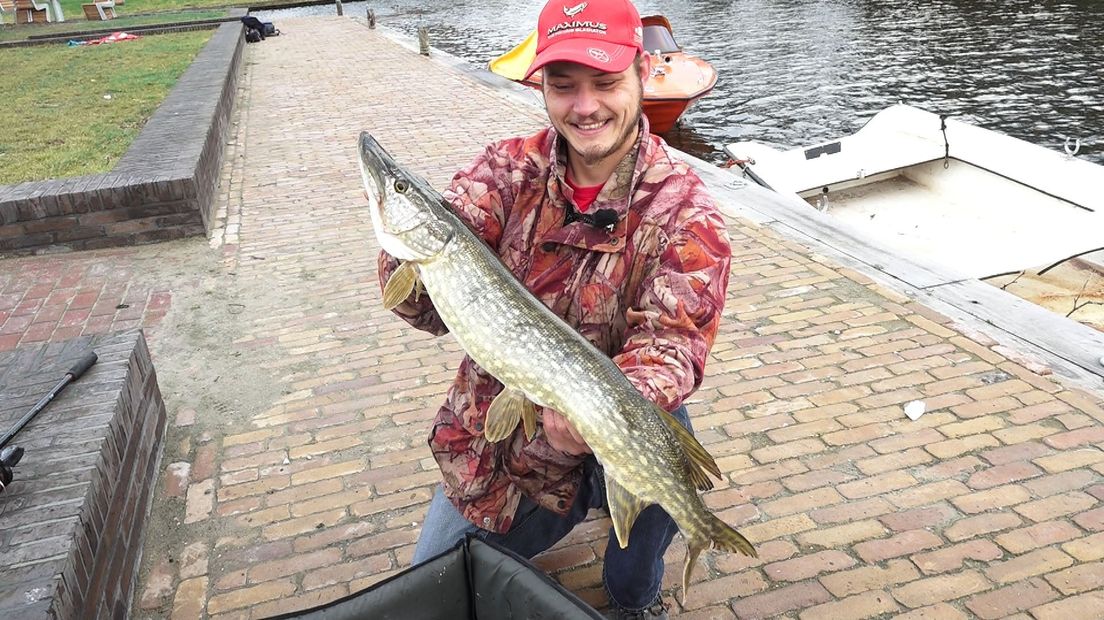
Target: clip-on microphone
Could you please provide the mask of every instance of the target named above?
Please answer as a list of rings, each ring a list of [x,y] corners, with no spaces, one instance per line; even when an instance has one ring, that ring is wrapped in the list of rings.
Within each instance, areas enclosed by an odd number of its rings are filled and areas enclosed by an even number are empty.
[[[581,221],[595,228],[603,228],[611,231],[619,219],[616,211],[612,209],[598,209],[592,214],[580,213],[575,209],[574,205],[569,202],[565,214],[564,226],[576,221]]]

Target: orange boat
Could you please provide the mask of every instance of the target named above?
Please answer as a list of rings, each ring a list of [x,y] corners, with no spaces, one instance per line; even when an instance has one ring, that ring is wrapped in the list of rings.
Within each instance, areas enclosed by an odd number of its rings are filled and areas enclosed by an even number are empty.
[[[644,47],[653,57],[652,73],[645,85],[643,108],[653,132],[662,133],[670,131],[684,111],[696,101],[711,91],[717,80],[717,74],[712,65],[700,58],[682,51],[675,40],[668,18],[658,15],[642,17]],[[540,71],[526,80],[524,75],[536,54],[536,34],[534,30],[521,44],[487,64],[489,69],[496,74],[538,89],[542,86]]]

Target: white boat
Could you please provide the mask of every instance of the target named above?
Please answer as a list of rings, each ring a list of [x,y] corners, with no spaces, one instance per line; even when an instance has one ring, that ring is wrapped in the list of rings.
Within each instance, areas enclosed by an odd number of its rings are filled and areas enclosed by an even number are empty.
[[[810,204],[907,256],[934,263],[966,277],[981,278],[1045,268],[1080,255],[1080,262],[1103,255],[1092,251],[1104,248],[1104,167],[1075,157],[1075,144],[1067,143],[1067,153],[1056,152],[999,133],[900,104],[878,113],[855,134],[832,142],[783,151],[753,141],[727,145],[724,150],[753,180],[776,191],[795,193]],[[1104,293],[1103,279],[1096,293]]]

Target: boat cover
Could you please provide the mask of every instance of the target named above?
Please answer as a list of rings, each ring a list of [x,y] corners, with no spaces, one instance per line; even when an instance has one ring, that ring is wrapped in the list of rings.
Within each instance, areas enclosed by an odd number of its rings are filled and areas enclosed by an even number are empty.
[[[819,201],[829,216],[853,230],[858,238],[880,242],[896,254],[943,266],[951,278],[983,278],[1050,265],[1104,246],[1104,166],[1070,156],[953,119],[947,119],[944,127],[938,115],[905,105],[895,105],[879,113],[855,134],[827,143],[783,151],[755,142],[732,143],[724,148],[733,159],[743,161],[750,177],[776,191],[796,194],[813,202],[828,189],[827,202]]]

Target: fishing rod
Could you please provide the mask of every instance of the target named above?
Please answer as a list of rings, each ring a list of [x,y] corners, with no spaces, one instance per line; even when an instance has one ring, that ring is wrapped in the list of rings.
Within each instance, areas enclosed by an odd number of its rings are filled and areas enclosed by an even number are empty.
[[[12,468],[19,463],[24,453],[24,449],[18,446],[10,446],[6,445],[70,383],[80,378],[91,366],[95,364],[98,358],[94,351],[89,350],[44,397],[39,400],[30,411],[21,418],[0,440],[0,492],[4,491],[14,478]]]

